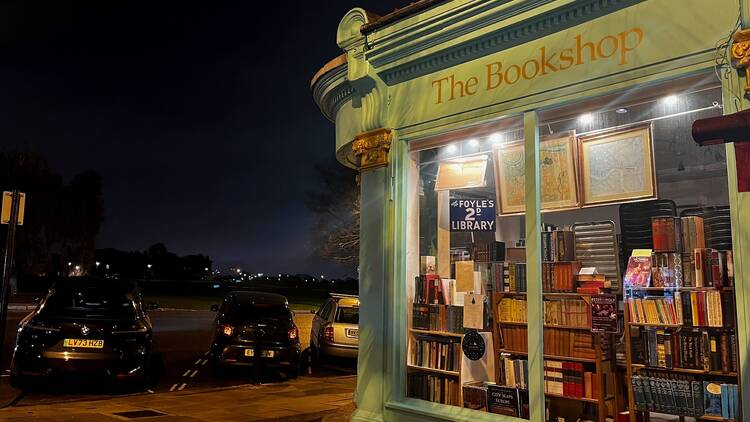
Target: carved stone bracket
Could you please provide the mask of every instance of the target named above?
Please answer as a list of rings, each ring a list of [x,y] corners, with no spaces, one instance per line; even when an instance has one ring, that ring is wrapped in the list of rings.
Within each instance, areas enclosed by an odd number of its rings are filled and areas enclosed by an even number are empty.
[[[392,129],[382,128],[360,134],[356,136],[352,144],[352,151],[356,159],[358,168],[362,171],[383,167],[388,165],[388,154],[392,138]]]
[[[743,30],[739,29],[732,35],[733,43],[731,49],[731,53],[735,68],[744,70],[745,72],[746,81],[745,92],[750,94],[750,30]]]

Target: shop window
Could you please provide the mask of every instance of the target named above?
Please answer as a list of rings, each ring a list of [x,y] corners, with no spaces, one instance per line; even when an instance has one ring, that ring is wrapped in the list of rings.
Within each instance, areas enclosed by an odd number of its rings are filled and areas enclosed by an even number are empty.
[[[408,313],[406,392],[408,397],[527,418],[528,380],[528,320],[543,320],[545,408],[551,420],[603,421],[661,414],[702,418],[734,418],[738,405],[738,364],[731,233],[725,151],[723,146],[699,147],[691,138],[692,121],[722,114],[721,88],[713,75],[702,75],[539,111],[541,210],[541,265],[538,279],[527,279],[524,219],[524,134],[520,118],[512,118],[442,137],[442,141],[411,145],[416,174],[419,230],[409,246],[419,249],[419,263],[407,279]],[[543,310],[538,316],[527,313],[526,290],[531,282],[542,288]]]

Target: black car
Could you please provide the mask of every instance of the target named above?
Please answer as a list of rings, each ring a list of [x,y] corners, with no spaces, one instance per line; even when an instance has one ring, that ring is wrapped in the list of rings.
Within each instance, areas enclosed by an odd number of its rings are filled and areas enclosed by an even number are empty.
[[[127,381],[130,386],[144,387],[147,382],[152,342],[152,325],[144,310],[140,291],[135,283],[125,281],[73,278],[57,281],[35,310],[20,322],[11,364],[11,384],[22,387],[27,386],[29,381],[57,377],[64,380],[99,379],[105,378],[116,381]]]
[[[229,366],[244,366],[256,369],[272,368],[286,374],[286,378],[295,378],[298,372],[300,353],[299,331],[293,320],[293,313],[288,307],[288,301],[283,295],[249,291],[232,291],[227,294],[217,312],[214,337],[211,347],[211,353],[215,367],[219,369]]]

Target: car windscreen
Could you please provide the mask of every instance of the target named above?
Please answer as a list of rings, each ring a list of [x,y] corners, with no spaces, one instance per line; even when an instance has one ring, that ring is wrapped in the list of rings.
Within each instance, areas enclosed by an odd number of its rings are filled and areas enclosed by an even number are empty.
[[[229,321],[236,322],[255,322],[284,323],[288,323],[291,319],[290,311],[284,306],[262,304],[244,303],[230,303],[227,308],[226,316]]]
[[[40,313],[45,316],[67,318],[117,319],[135,319],[136,315],[133,297],[131,293],[103,288],[94,288],[89,287],[80,289],[70,288],[56,290],[47,298]]]
[[[338,307],[335,318],[335,322],[347,324],[358,324],[359,314],[359,309],[356,307]]]

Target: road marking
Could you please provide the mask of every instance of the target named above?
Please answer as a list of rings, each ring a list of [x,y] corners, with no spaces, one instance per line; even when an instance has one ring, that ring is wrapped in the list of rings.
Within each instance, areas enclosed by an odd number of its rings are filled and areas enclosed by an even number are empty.
[[[204,354],[204,356],[208,356],[210,352],[208,351],[207,350]]]
[[[0,374],[0,377],[8,377],[11,375],[7,374]]]
[[[195,366],[199,365],[202,360],[200,357],[194,364]]]
[[[169,391],[171,392],[175,390],[177,388],[178,384],[174,384],[170,389]]]
[[[208,359],[204,359],[202,363],[201,362],[201,366],[205,366],[208,362]]]
[[[186,377],[190,372],[190,369],[186,370],[182,375],[182,377]]]
[[[182,391],[187,385],[186,383],[182,383],[178,389],[178,391]]]
[[[194,376],[197,374],[198,370],[197,369],[195,370],[191,373],[190,378],[196,377]]]

